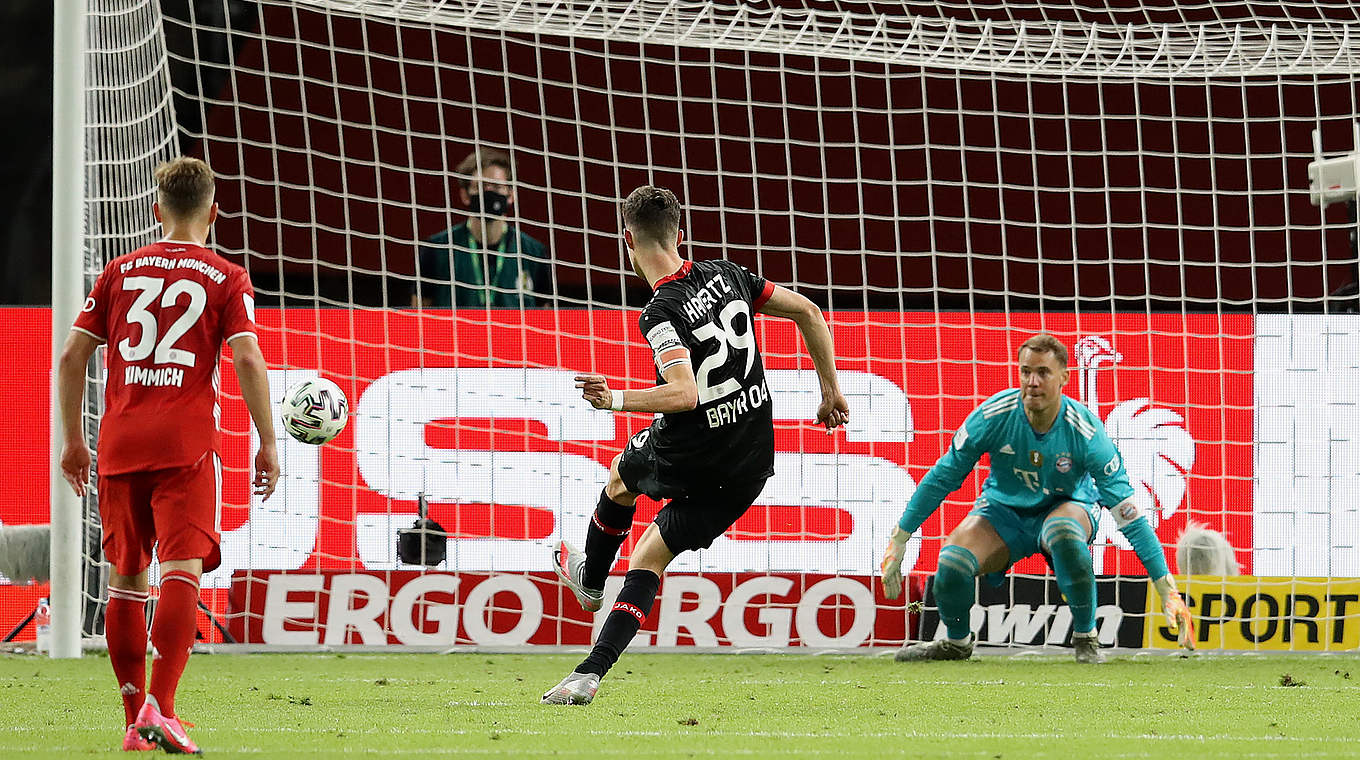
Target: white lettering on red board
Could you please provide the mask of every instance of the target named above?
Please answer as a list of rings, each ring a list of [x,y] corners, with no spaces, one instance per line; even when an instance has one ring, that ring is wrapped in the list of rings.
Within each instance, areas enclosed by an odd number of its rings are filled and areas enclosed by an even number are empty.
[[[573,385],[574,370],[523,368],[427,368],[395,371],[376,379],[364,389],[351,415],[357,469],[353,485],[410,505],[423,492],[431,502],[529,505],[552,511],[555,524],[548,540],[450,538],[447,567],[461,571],[527,571],[551,569],[550,547],[562,538],[580,542],[608,473],[607,465],[583,454],[434,448],[426,442],[426,426],[433,421],[463,417],[537,421],[552,441],[614,441],[616,416],[590,408]],[[752,541],[719,537],[708,551],[683,553],[671,567],[681,572],[806,571],[873,574],[879,549],[916,486],[906,469],[890,459],[861,454],[776,452],[775,471],[756,504],[835,507],[851,514],[850,535],[837,540],[802,541],[795,535]],[[233,570],[249,569],[299,569],[312,553],[321,516],[319,447],[298,443],[280,430],[278,440],[282,474],[278,490],[269,502],[252,501],[248,522],[222,535],[223,567],[205,576],[204,586],[227,586]],[[913,432],[910,403],[902,389],[886,378],[866,372],[841,371],[841,387],[855,412],[844,434],[850,442],[910,442]],[[356,513],[357,554],[366,570],[403,568],[395,555],[396,531],[411,526],[416,513],[403,505],[401,511]],[[768,370],[766,376],[776,420],[813,420],[821,396],[813,370]],[[278,398],[290,383],[315,372],[270,370],[271,394]],[[914,566],[920,541],[912,540],[904,567]],[[251,457],[259,444],[252,436]]]

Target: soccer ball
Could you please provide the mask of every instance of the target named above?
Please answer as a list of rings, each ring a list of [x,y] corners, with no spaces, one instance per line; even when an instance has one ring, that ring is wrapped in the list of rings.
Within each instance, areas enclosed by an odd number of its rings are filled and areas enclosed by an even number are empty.
[[[284,429],[295,439],[303,443],[318,445],[326,443],[336,437],[345,427],[348,416],[348,402],[343,392],[335,383],[327,379],[319,377],[298,382],[285,392],[281,405],[281,419]]]

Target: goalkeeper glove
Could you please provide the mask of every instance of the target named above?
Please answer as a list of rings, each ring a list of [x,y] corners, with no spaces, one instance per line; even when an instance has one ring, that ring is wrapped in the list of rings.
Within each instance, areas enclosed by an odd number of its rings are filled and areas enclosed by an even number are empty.
[[[889,542],[884,551],[880,566],[882,583],[885,595],[890,599],[896,599],[901,593],[903,582],[901,567],[906,551],[906,545],[911,537],[911,532],[902,530],[899,526],[894,526],[890,536]]]
[[[1170,632],[1178,636],[1179,645],[1189,650],[1195,649],[1195,629],[1193,616],[1176,588],[1174,578],[1169,574],[1153,581],[1154,587],[1160,596]]]

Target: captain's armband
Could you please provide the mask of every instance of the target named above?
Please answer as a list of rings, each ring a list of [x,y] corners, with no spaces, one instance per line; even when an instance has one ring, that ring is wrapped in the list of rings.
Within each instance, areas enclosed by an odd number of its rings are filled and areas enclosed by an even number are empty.
[[[681,339],[673,325],[669,322],[661,322],[651,329],[645,336],[652,349],[655,363],[659,371],[663,374],[673,366],[690,363],[690,352]]]
[[[1141,511],[1135,502],[1131,499],[1127,499],[1109,510],[1114,519],[1117,528],[1123,529],[1136,520],[1142,515]]]

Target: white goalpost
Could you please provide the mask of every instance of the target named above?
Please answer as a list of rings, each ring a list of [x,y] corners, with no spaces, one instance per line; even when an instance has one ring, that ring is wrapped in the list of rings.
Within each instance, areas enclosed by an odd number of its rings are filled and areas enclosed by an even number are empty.
[[[1319,209],[1310,203],[1310,162],[1333,173],[1359,110],[1360,20],[1353,11],[1300,3],[1267,10],[1254,3],[1048,8],[1025,3],[903,5],[679,0],[195,1],[165,15],[159,2],[58,3],[57,167],[52,341],[57,351],[86,291],[108,259],[154,240],[152,167],[178,152],[205,158],[219,175],[215,248],[251,271],[274,399],[296,379],[322,374],[346,391],[352,414],[346,432],[320,448],[280,438],[283,480],[269,503],[252,502],[244,483],[256,445],[233,375],[224,371],[223,567],[203,577],[205,642],[270,647],[549,648],[586,646],[599,622],[554,583],[549,548],[562,537],[580,543],[612,458],[650,419],[592,411],[571,386],[574,373],[599,372],[628,388],[651,385],[655,371],[635,323],[648,294],[621,250],[618,200],[646,182],[672,188],[685,206],[686,257],[730,259],[813,298],[829,317],[853,421],[833,437],[813,430],[817,379],[790,324],[757,321],[776,422],[776,474],[753,509],[710,549],[680,557],[636,646],[730,651],[863,650],[939,635],[929,582],[942,540],[967,513],[986,473],[985,464],[923,525],[910,553],[912,605],[885,599],[875,576],[882,545],[915,486],[975,405],[1014,382],[1014,351],[1029,334],[1051,332],[1069,348],[1073,381],[1066,390],[1106,422],[1177,575],[1177,540],[1192,523],[1224,535],[1232,567],[1183,579],[1206,649],[1332,651],[1360,646],[1360,411],[1360,326],[1355,311],[1354,194]],[[487,252],[474,276],[447,261],[443,234],[466,218],[459,163],[475,149],[504,151],[514,163],[511,226],[544,247],[541,260]],[[63,657],[99,635],[100,582],[96,500],[80,505],[53,479],[53,608]],[[982,643],[1004,648],[1065,645],[1072,622],[1042,557],[1019,563],[1001,588],[981,583],[972,621]],[[1101,642],[1137,649],[1173,648],[1140,564],[1108,519],[1094,541]],[[447,531],[446,558],[431,567],[403,563],[395,541],[421,514]],[[643,500],[639,522],[660,506]]]
[[[85,76],[85,13],[77,0],[54,1],[54,33],[53,142],[52,325],[51,346],[53,358],[59,356],[86,293],[85,258],[83,254],[85,201],[83,160],[85,111],[82,93]],[[51,466],[51,605],[57,625],[52,630],[51,656],[68,658],[80,656],[84,602],[81,570],[94,559],[86,557],[81,538],[83,506],[61,477],[60,454],[64,442],[58,410],[57,373],[52,372],[50,396]]]

